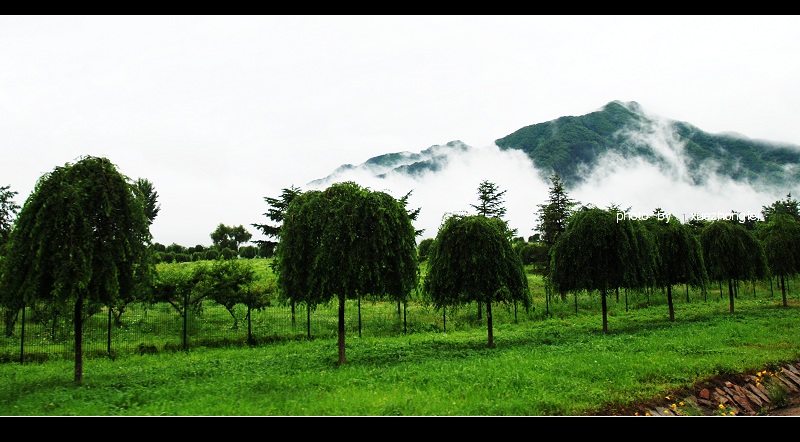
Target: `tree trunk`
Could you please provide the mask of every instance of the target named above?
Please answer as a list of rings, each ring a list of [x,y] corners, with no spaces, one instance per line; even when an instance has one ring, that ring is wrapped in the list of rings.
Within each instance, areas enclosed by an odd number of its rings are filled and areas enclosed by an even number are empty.
[[[310,339],[311,339],[310,325],[310,313],[311,311],[310,304],[306,303],[307,309],[307,338]]]
[[[338,322],[338,361],[339,365],[343,365],[346,361],[345,354],[345,295],[339,295]]]
[[[626,288],[624,290],[625,306],[625,310],[627,313],[629,308],[628,293],[628,289]]]
[[[734,313],[734,294],[733,281],[730,279],[728,279],[729,293],[729,300],[730,308],[729,306],[730,313]]]
[[[491,301],[487,301],[486,304],[487,321],[488,335],[488,347],[493,348],[495,347],[493,335],[493,321]]]
[[[606,301],[607,290],[604,288],[601,292],[602,317],[602,324],[603,332],[607,334],[608,332],[607,306],[607,299]]]
[[[786,290],[784,275],[781,275],[780,278],[782,297],[783,305],[784,307],[788,307]]]
[[[673,323],[675,319],[674,312],[674,306],[672,296],[672,285],[668,284],[666,288],[667,297],[669,313],[669,320]]]

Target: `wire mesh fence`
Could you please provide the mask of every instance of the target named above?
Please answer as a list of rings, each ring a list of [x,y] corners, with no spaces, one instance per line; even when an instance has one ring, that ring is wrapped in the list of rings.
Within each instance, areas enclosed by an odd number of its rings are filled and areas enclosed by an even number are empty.
[[[82,336],[82,349],[84,357],[111,357],[182,350],[200,346],[213,347],[241,345],[264,345],[284,340],[329,338],[338,336],[338,302],[334,301],[311,309],[304,305],[275,305],[248,311],[245,305],[237,305],[232,312],[215,302],[205,302],[195,307],[180,310],[168,303],[147,304],[139,303],[128,305],[122,314],[104,308],[84,320]],[[452,331],[474,325],[482,320],[475,304],[439,311],[421,302],[400,303],[347,300],[345,307],[345,331],[348,336],[392,336],[423,331]],[[29,307],[17,313],[16,321],[0,339],[0,362],[42,362],[56,358],[74,358],[75,338],[73,323],[69,314],[46,318],[38,317]],[[516,311],[512,307],[504,308],[497,306],[493,315],[495,324],[521,319],[517,315],[525,315],[524,310]]]
[[[213,301],[205,300],[193,307],[179,309],[167,302],[129,304],[122,313],[104,308],[85,319],[82,331],[82,348],[84,357],[111,357],[184,350],[202,346],[208,347],[264,345],[287,340],[335,338],[338,332],[338,300],[334,300],[310,310],[303,303],[293,306],[276,303],[261,309],[248,311],[245,305],[236,305],[232,311]],[[408,333],[425,332],[452,332],[486,325],[485,305],[475,303],[439,310],[419,300],[411,300],[404,304],[382,301],[348,300],[345,305],[345,332],[347,336],[397,336]],[[74,358],[75,341],[71,313],[45,317],[28,307],[10,318],[5,307],[0,307],[4,333],[0,337],[0,362],[40,362],[60,358],[67,359]],[[548,298],[537,292],[532,306],[528,309],[516,304],[501,304],[492,306],[494,327],[506,323],[541,320],[550,317],[563,318],[586,312],[600,313],[600,296],[596,293],[587,292],[561,297],[555,295]],[[662,290],[629,291],[618,290],[608,293],[608,309],[621,313],[628,310],[666,305],[666,298]],[[673,296],[675,304],[690,305],[697,302],[715,302],[727,305],[727,287],[713,285],[705,288],[675,286]],[[737,296],[751,297],[779,303],[781,292],[775,290],[772,281],[759,281],[757,296],[755,284],[742,283]]]

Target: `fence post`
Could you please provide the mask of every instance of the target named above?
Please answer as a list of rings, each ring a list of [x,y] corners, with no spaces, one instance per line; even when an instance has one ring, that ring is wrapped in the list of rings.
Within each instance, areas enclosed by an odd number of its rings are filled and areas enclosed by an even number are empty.
[[[21,328],[20,351],[20,364],[24,364],[24,351],[25,329],[25,314],[26,306],[23,300],[22,307],[22,319]]]
[[[183,349],[188,351],[187,329],[188,307],[189,301],[188,303],[189,294],[185,292],[184,297],[183,322]]]

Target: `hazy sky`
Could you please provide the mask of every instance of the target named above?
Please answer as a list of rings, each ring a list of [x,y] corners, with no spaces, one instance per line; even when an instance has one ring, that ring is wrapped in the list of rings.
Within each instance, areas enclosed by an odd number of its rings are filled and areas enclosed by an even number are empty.
[[[267,222],[265,196],[278,197],[282,189],[294,185],[306,191],[308,182],[329,175],[339,164],[359,164],[382,153],[419,150],[458,139],[482,152],[445,172],[434,182],[362,183],[400,197],[412,190],[412,205],[422,209],[419,225],[432,238],[444,213],[471,209],[479,182],[489,178],[507,190],[508,220],[525,238],[533,233],[535,207],[547,199],[547,184],[537,179],[522,157],[494,152],[493,141],[526,126],[565,116],[589,114],[613,100],[635,101],[652,114],[690,123],[709,133],[734,131],[752,138],[800,144],[800,16],[85,16],[1,16],[0,27],[0,184],[18,192],[15,201],[22,205],[43,173],[87,155],[108,157],[128,178],[149,178],[158,193],[161,210],[151,229],[154,242],[211,245],[210,233],[220,224],[246,226],[256,240],[264,237],[250,224]],[[690,210],[754,211],[773,202],[775,194],[760,194],[727,181],[701,191],[645,166],[626,167],[571,195],[582,202],[604,207],[609,202],[650,213],[655,205],[677,215]]]

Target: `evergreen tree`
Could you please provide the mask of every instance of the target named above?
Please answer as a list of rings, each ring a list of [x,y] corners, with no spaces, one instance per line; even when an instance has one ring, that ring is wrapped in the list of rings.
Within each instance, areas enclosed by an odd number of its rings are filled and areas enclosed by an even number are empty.
[[[271,255],[275,248],[286,211],[290,203],[298,196],[302,194],[301,188],[293,186],[283,189],[280,197],[276,198],[270,197],[263,197],[269,206],[267,212],[263,214],[274,224],[250,224],[262,232],[267,237],[273,239],[253,241],[258,245],[260,249],[267,252],[267,256]]]
[[[506,212],[504,205],[503,195],[507,192],[504,190],[499,192],[499,188],[495,183],[485,180],[479,184],[478,193],[479,203],[476,205],[471,203],[471,207],[477,210],[477,214],[490,218],[498,218],[502,219]]]
[[[575,206],[580,203],[569,198],[559,175],[557,173],[550,176],[552,185],[549,191],[549,200],[544,204],[538,205],[539,209],[537,213],[538,217],[538,222],[536,229],[540,234],[541,241],[551,247],[555,242],[559,234],[565,231],[567,222]]]
[[[160,210],[160,206],[157,202],[158,198],[158,194],[154,189],[153,184],[148,180],[143,178],[139,178],[134,183],[139,192],[140,192],[143,199],[145,213],[151,225]]]
[[[765,222],[769,222],[773,215],[784,214],[791,215],[796,221],[800,221],[800,205],[797,200],[792,198],[790,192],[783,201],[779,200],[775,202],[770,206],[762,206],[762,213]]]

